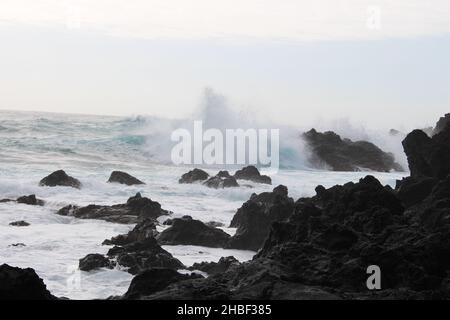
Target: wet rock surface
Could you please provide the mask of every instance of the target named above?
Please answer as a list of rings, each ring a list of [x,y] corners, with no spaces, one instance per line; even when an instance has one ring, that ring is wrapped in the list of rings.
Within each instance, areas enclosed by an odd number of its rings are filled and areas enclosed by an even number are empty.
[[[209,174],[206,172],[200,169],[195,168],[195,169],[192,170],[182,175],[183,176],[179,179],[179,183],[193,183],[195,182],[207,180],[209,178]]]
[[[113,267],[113,263],[107,258],[103,255],[99,254],[88,254],[87,256],[79,260],[79,269],[83,271],[89,271],[102,268],[111,268]]]
[[[72,205],[67,206],[59,210],[57,214],[65,216],[73,216],[82,219],[97,219],[111,222],[127,224],[137,223],[138,222],[145,219],[155,219],[160,216],[169,214],[169,212],[161,208],[160,204],[146,197],[142,197],[140,193],[138,193],[133,197],[129,198],[125,204],[121,204],[109,206],[91,205],[84,207],[80,207]]]
[[[203,183],[206,186],[212,188],[218,189],[234,187],[239,187],[239,185],[234,177],[229,174],[228,171],[221,171],[215,176],[210,178]]]
[[[189,216],[183,216],[185,217],[173,219],[170,227],[162,232],[160,234],[157,239],[160,244],[165,245],[193,245],[211,247],[224,247],[230,238],[230,236],[222,230],[217,228],[211,227],[198,220],[194,220]]]
[[[52,173],[46,177],[41,180],[39,184],[41,186],[47,186],[51,187],[60,186],[64,186],[76,188],[78,189],[81,188],[81,182],[75,178],[72,177],[68,175],[67,174],[64,170],[59,170]]]
[[[372,143],[365,141],[358,141],[354,142],[348,139],[343,139],[338,135],[331,131],[321,133],[313,129],[304,133],[302,136],[307,143],[312,153],[311,162],[314,166],[315,162],[320,165],[324,165],[334,171],[359,171],[363,169],[367,169],[382,172],[388,172],[392,170],[399,171],[403,171],[403,169],[395,160],[393,155],[385,152]]]
[[[43,200],[39,199],[38,200],[34,194],[32,195],[26,196],[22,196],[16,199],[17,200],[7,199],[0,199],[0,203],[5,203],[14,202],[22,204],[33,205],[42,206],[46,203]]]
[[[22,220],[18,221],[16,221],[9,223],[10,226],[23,227],[31,225],[27,222]]]
[[[247,180],[252,181],[258,183],[267,184],[271,184],[272,182],[270,177],[266,175],[261,175],[258,169],[254,166],[248,166],[240,170],[237,170],[234,175],[234,178],[242,180]]]
[[[16,199],[17,203],[25,204],[30,205],[35,205],[42,206],[44,205],[44,201],[39,199],[37,199],[35,195],[30,195],[28,196],[23,196]]]
[[[145,184],[145,183],[138,179],[125,172],[119,171],[113,171],[110,176],[109,180],[107,181],[110,183],[117,183],[127,185],[129,186],[134,185],[140,185]]]

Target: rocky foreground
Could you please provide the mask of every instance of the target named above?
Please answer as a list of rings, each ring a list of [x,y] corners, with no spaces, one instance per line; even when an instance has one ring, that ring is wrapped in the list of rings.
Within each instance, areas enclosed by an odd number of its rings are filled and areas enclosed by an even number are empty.
[[[292,200],[286,186],[277,186],[272,191],[253,195],[237,211],[230,225],[238,229],[233,237],[211,224],[206,224],[187,216],[167,221],[168,228],[161,232],[157,232],[158,217],[169,214],[159,203],[136,194],[123,205],[61,209],[60,214],[70,214],[80,218],[90,218],[137,224],[130,233],[105,240],[104,244],[115,245],[105,256],[94,253],[80,259],[80,269],[87,271],[99,268],[111,268],[117,264],[126,267],[135,277],[124,295],[113,299],[450,299],[450,124],[445,124],[431,137],[419,130],[412,131],[403,142],[411,173],[410,177],[398,182],[395,189],[383,185],[374,177],[368,176],[355,183],[349,183],[328,188],[316,186],[316,196]],[[249,249],[258,252],[250,262],[240,263],[232,257],[225,257],[216,263],[202,263],[187,267],[160,247],[164,244],[186,244],[228,248]],[[53,299],[30,269],[21,269],[2,266],[0,270],[0,288],[5,287],[1,294],[19,298],[30,298],[20,290],[29,284],[42,299]],[[381,290],[367,290],[367,267],[371,265],[378,265],[381,271]],[[187,183],[208,181],[209,177],[197,170],[182,177]],[[178,269],[190,269],[193,274],[179,274]],[[13,280],[23,273],[20,283]],[[206,273],[208,277],[201,276],[196,270]]]

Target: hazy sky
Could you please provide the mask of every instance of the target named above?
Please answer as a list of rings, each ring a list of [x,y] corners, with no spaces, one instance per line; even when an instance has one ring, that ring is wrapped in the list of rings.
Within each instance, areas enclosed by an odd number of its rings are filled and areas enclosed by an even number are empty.
[[[373,126],[416,126],[435,122],[436,118],[450,109],[450,2],[446,0],[386,0],[370,1],[360,0],[284,1],[266,0],[121,0],[48,1],[38,0],[0,0],[0,109],[51,111],[122,115],[147,114],[171,117],[182,117],[190,114],[199,105],[203,88],[208,86],[225,95],[236,110],[245,109],[263,118],[268,118],[287,124],[296,124],[324,119],[347,118]]]

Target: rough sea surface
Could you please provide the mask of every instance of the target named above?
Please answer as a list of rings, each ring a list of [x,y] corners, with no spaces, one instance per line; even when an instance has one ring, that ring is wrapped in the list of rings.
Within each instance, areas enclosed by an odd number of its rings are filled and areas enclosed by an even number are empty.
[[[278,184],[288,185],[290,197],[313,196],[315,187],[320,184],[326,187],[357,180],[368,174],[374,175],[384,184],[395,185],[395,181],[408,173],[333,172],[303,169],[282,169],[272,177],[273,186],[244,182],[252,186],[220,190],[210,189],[198,184],[188,185],[178,184],[179,177],[191,168],[171,165],[164,153],[171,148],[161,143],[161,130],[156,134],[154,128],[155,120],[139,117],[127,118],[23,112],[0,111],[0,199],[33,194],[47,202],[43,207],[12,203],[0,203],[0,264],[7,263],[14,266],[34,268],[54,295],[77,299],[105,298],[109,296],[124,294],[133,276],[121,269],[82,272],[77,269],[79,259],[90,253],[106,253],[110,247],[101,245],[103,240],[130,230],[133,225],[123,225],[94,220],[84,220],[56,215],[56,211],[65,205],[112,204],[124,203],[129,197],[140,191],[143,195],[161,203],[163,208],[174,212],[174,216],[189,215],[204,222],[215,221],[228,226],[236,210],[255,192],[269,191]],[[163,246],[187,266],[200,261],[218,261],[220,257],[232,255],[242,261],[251,259],[255,252],[190,246]],[[59,168],[82,181],[83,186],[80,190],[63,187],[38,187],[39,180]],[[106,183],[112,170],[123,170],[135,176],[147,184],[138,186],[128,186]],[[27,227],[12,227],[8,223],[23,219],[31,224]],[[235,230],[224,228],[231,235]],[[206,170],[213,174],[218,170]]]

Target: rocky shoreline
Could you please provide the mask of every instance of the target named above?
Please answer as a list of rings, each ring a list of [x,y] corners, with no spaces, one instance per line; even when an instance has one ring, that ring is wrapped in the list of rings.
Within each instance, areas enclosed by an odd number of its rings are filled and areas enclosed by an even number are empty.
[[[188,216],[167,220],[166,228],[159,233],[160,218],[172,214],[155,201],[137,194],[123,204],[108,206],[91,205],[84,207],[72,205],[60,209],[57,213],[83,219],[99,219],[115,223],[136,224],[131,232],[104,240],[104,245],[114,245],[106,255],[95,253],[80,258],[80,270],[88,271],[100,268],[112,268],[119,265],[135,276],[126,294],[112,299],[450,299],[450,122],[441,119],[431,137],[420,130],[415,130],[406,136],[402,145],[407,156],[411,175],[398,182],[395,189],[382,185],[374,176],[367,176],[356,183],[351,182],[329,188],[318,185],[314,197],[295,199],[289,197],[288,186],[278,185],[271,191],[253,195],[237,210],[229,226],[237,229],[233,237],[212,224],[207,224]],[[23,269],[2,265],[0,269],[0,298],[19,299],[57,299],[47,291],[43,282],[32,269]],[[258,252],[251,261],[240,263],[233,257],[224,257],[216,263],[207,262],[186,266],[160,246],[167,245],[198,245],[215,248],[229,248],[251,250]],[[232,175],[224,170],[213,177],[197,168],[180,177],[180,184],[200,183],[206,187],[223,188],[239,186],[239,181],[272,184],[270,177],[261,175],[255,167],[246,167]],[[50,186],[61,185],[82,189],[82,183],[60,170],[43,179],[40,184]],[[371,265],[378,265],[382,273],[380,290],[369,291],[366,286],[367,268]],[[144,182],[120,171],[110,180],[127,185]],[[399,169],[391,156],[382,154],[380,171]],[[351,142],[338,139],[339,153],[356,147]],[[39,199],[31,196],[22,201],[41,206]],[[318,132],[308,132],[317,140],[324,139]],[[177,273],[179,269],[190,270],[189,274]],[[379,151],[368,145],[371,150]]]

